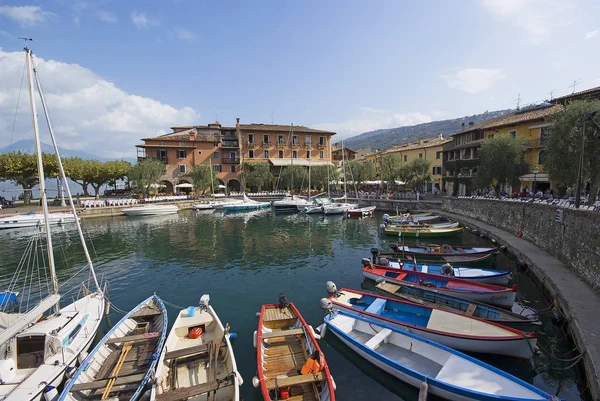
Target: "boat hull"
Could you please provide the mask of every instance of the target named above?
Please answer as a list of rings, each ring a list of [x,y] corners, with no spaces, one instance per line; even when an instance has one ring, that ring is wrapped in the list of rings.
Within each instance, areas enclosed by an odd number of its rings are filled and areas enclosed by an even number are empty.
[[[358,217],[369,216],[373,214],[375,212],[376,208],[375,206],[371,206],[373,207],[359,208],[348,210],[348,216],[351,217]]]
[[[497,285],[508,285],[512,273],[506,271],[494,270],[460,266],[453,266],[454,273],[454,277],[466,280]],[[416,271],[432,274],[441,274],[441,264],[431,264],[417,263]],[[389,261],[391,267],[401,270],[414,271],[415,262],[401,261],[396,259],[393,259]]]
[[[33,227],[40,227],[44,226],[44,222],[45,220],[43,214],[36,214],[30,215],[24,214],[26,215],[21,215],[9,216],[0,218],[0,229],[26,228]],[[49,225],[55,225],[73,223],[75,222],[75,217],[69,213],[51,213],[49,216]]]
[[[247,203],[242,204],[226,205],[223,208],[223,210],[228,211],[236,211],[255,210],[267,208],[271,205],[267,202],[258,202],[260,203],[245,204]]]
[[[384,231],[386,235],[400,237],[430,238],[445,237],[457,236],[462,233],[463,229],[462,227],[452,228],[434,228],[412,229],[400,228],[402,229],[397,229],[393,227],[386,227]]]
[[[122,213],[128,216],[140,216],[163,215],[176,214],[179,210],[176,205],[153,205],[146,207],[147,206],[130,208],[121,210]]]

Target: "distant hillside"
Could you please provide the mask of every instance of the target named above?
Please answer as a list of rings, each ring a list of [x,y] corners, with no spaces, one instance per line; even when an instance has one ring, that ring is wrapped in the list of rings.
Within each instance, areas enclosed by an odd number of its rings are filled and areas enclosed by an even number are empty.
[[[483,121],[503,115],[513,111],[509,109],[482,113],[471,116],[466,116],[461,118],[437,121],[417,125],[386,129],[382,129],[364,133],[351,138],[344,141],[344,145],[352,149],[357,150],[364,147],[370,147],[374,149],[385,149],[389,148],[394,144],[401,144],[407,141],[414,141],[421,137],[425,138],[435,136],[439,133],[448,136],[460,131],[463,121],[467,127],[470,120],[477,124]]]
[[[21,151],[22,153],[33,154],[35,151],[34,139],[28,139],[16,142],[10,146],[4,148],[0,148],[0,154],[7,153],[10,151],[14,152]],[[87,160],[97,160],[103,162],[117,159],[100,157],[86,152],[59,148],[61,157],[78,157]],[[42,152],[54,154],[53,146],[45,143],[41,143]],[[132,158],[126,158],[122,160],[128,161],[133,164],[137,161]]]

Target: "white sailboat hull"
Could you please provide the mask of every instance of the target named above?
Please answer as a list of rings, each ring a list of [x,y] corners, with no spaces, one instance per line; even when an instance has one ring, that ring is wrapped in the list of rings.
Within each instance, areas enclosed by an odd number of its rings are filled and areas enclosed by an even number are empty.
[[[2,229],[36,227],[43,227],[45,219],[43,213],[33,213],[29,214],[23,214],[4,217],[0,218],[0,229]],[[70,213],[52,213],[49,217],[49,224],[54,225],[71,223],[75,223],[75,217]]]
[[[327,215],[340,214],[344,214],[350,210],[355,208],[358,205],[354,204],[331,204],[333,205],[328,205],[324,206],[323,214]]]
[[[128,216],[138,216],[161,215],[176,214],[179,210],[176,205],[146,205],[144,206],[122,209],[121,212]]]

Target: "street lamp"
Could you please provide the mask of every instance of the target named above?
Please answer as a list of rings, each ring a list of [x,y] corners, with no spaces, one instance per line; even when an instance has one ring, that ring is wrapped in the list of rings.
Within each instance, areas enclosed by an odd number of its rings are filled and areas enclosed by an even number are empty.
[[[580,159],[579,163],[577,184],[576,191],[577,191],[575,199],[575,208],[579,208],[581,201],[582,179],[583,168],[584,160],[584,147],[585,143],[586,121],[591,120],[594,124],[600,128],[600,125],[594,118],[596,111],[594,111],[584,115],[583,120],[582,129],[582,133],[580,151]]]
[[[537,174],[539,173],[539,169],[538,165],[537,165],[533,167],[532,171],[534,175],[533,185],[532,186],[532,192],[534,195],[535,197],[536,190],[535,192],[536,186],[536,182]]]

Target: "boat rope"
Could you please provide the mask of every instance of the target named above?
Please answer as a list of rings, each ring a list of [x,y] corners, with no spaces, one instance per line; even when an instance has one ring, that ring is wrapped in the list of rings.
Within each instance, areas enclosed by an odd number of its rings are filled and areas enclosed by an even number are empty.
[[[108,300],[109,303],[111,307],[119,313],[125,315],[129,312],[127,312],[117,307],[112,301]]]
[[[163,298],[160,299],[164,302],[163,303],[174,308],[182,310],[187,308],[167,301]]]

